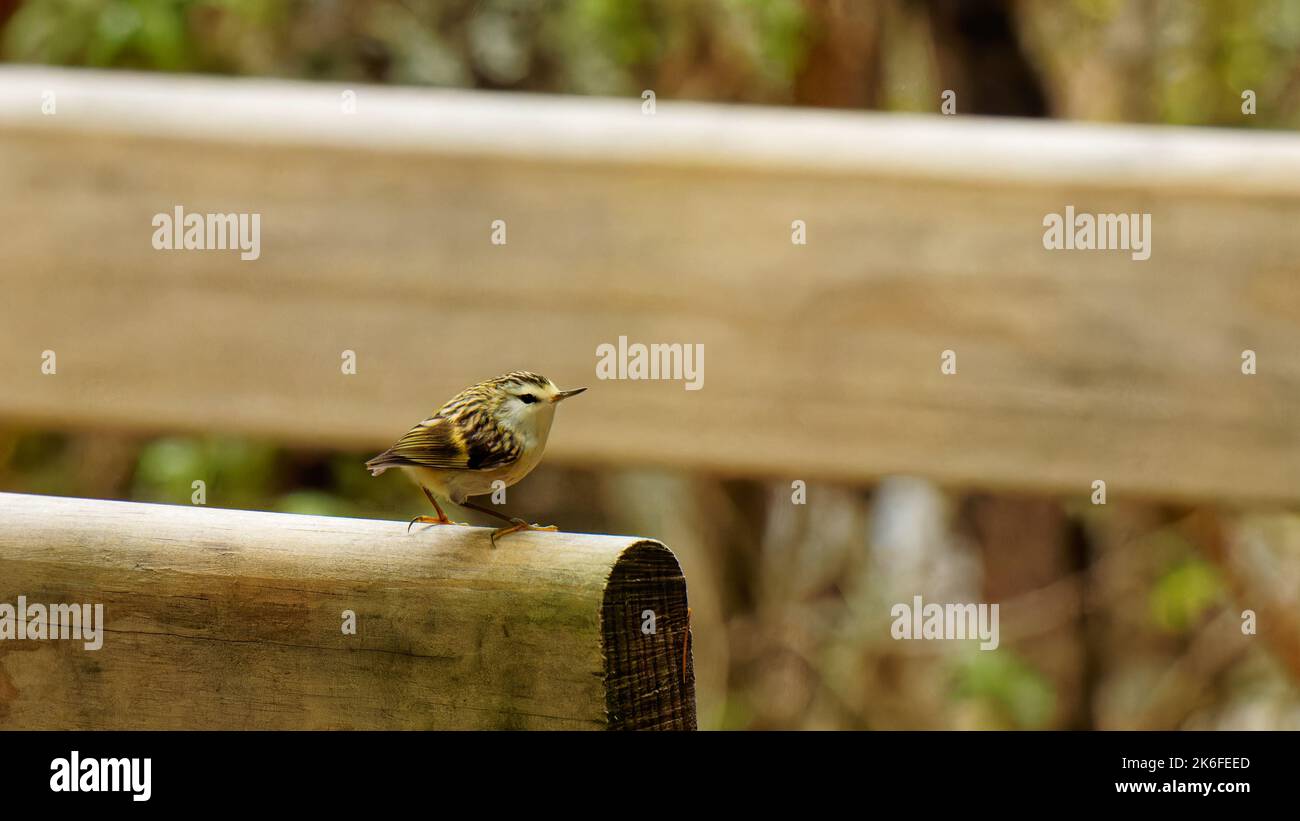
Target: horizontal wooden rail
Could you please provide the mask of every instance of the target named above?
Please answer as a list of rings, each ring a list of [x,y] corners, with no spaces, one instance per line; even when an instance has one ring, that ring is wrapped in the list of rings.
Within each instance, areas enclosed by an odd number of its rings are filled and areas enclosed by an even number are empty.
[[[458,389],[493,374],[524,367],[592,390],[562,412],[550,445],[552,460],[666,465],[735,474],[862,481],[890,473],[920,473],[948,483],[1086,494],[1099,478],[1114,496],[1300,501],[1300,231],[1300,139],[1296,135],[798,111],[660,103],[654,116],[642,114],[641,102],[355,87],[355,114],[342,111],[343,86],[10,68],[0,69],[0,257],[5,295],[0,304],[0,418],[37,425],[238,432],[312,445],[380,447]],[[174,210],[261,214],[261,257],[246,262],[230,251],[154,251],[152,217]],[[1080,212],[1151,214],[1151,258],[1139,262],[1123,251],[1054,251],[1043,248],[1044,217],[1072,206]],[[680,381],[595,381],[596,349],[619,341],[704,345],[703,389],[688,392]],[[341,374],[341,352],[356,352],[357,374]],[[1258,374],[1241,374],[1244,350],[1256,352]],[[957,354],[957,374],[940,373],[942,352]],[[791,244],[793,221],[806,223],[807,245]],[[493,221],[506,222],[506,245],[491,243]],[[57,353],[57,374],[42,373],[44,351]]]
[[[694,678],[688,655],[685,583],[673,553],[657,542],[626,537],[534,532],[512,535],[493,548],[484,529],[455,526],[406,533],[406,523],[0,494],[0,728],[64,729],[229,728],[695,728]],[[103,605],[103,629],[96,642],[14,631],[21,597],[29,626],[40,620],[35,605]],[[355,632],[346,632],[347,610],[355,615]],[[58,621],[72,627],[72,614],[61,610]]]

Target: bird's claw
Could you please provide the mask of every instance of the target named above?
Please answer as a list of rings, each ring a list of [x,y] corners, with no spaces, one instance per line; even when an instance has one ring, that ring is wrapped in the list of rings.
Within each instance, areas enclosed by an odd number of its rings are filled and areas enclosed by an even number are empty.
[[[490,537],[492,546],[495,547],[498,539],[512,533],[526,530],[549,531],[553,532],[558,530],[558,526],[550,525],[529,524],[525,519],[513,518],[510,521],[512,522],[511,526],[497,529],[493,531]]]
[[[419,523],[433,525],[449,525],[458,524],[446,518],[437,518],[425,515],[421,515],[413,518],[408,524],[408,536],[414,524]],[[459,524],[465,525],[468,523],[460,523]]]

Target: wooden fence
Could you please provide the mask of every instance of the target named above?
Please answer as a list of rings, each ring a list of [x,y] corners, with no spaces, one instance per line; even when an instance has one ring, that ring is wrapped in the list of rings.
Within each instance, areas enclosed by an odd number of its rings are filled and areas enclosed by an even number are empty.
[[[1300,230],[1300,141],[1294,135],[660,104],[651,116],[637,100],[603,100],[12,68],[0,68],[0,213],[4,298],[0,308],[0,417],[43,425],[244,433],[311,445],[380,446],[457,389],[507,369],[536,369],[566,386],[596,384],[557,424],[550,458],[584,463],[655,464],[729,474],[862,481],[893,473],[919,473],[945,483],[1087,496],[1092,480],[1106,479],[1112,496],[1292,502],[1300,497]],[[152,218],[180,206],[188,212],[260,213],[261,253],[154,251]],[[1151,254],[1045,250],[1043,219],[1070,206],[1084,213],[1151,213]],[[596,381],[596,349],[619,341],[704,345],[703,390],[686,390],[680,381]],[[1258,374],[1241,373],[1243,350],[1257,353]],[[957,374],[940,373],[943,351],[957,354]],[[356,352],[357,374],[341,374],[343,351]],[[41,373],[44,351],[57,353],[57,375]],[[506,245],[492,244],[494,221],[505,221]],[[806,245],[791,242],[796,219],[806,225]]]

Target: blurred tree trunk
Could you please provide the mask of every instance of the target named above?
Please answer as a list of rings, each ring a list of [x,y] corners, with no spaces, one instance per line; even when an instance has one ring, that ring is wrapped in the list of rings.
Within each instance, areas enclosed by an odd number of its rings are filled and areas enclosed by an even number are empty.
[[[1035,117],[1043,117],[1049,114],[1044,85],[1020,45],[1011,0],[925,0],[942,87],[957,92],[957,113]]]
[[[1078,531],[1071,529],[1060,503],[1049,499],[979,495],[968,498],[964,507],[965,520],[982,551],[984,572],[984,601],[1003,604],[1004,633],[1022,632],[1032,627],[1032,634],[1008,647],[1051,680],[1057,701],[1051,728],[1087,728],[1095,670],[1089,658],[1089,636],[1082,618],[1084,593],[1079,570],[1086,561],[1086,547],[1078,541]],[[1032,603],[1012,611],[1004,604],[1013,600]]]
[[[846,2],[842,0],[806,0],[809,47],[803,66],[794,83],[794,104],[838,108],[875,108],[879,106],[881,72],[880,63],[881,6],[876,3]]]

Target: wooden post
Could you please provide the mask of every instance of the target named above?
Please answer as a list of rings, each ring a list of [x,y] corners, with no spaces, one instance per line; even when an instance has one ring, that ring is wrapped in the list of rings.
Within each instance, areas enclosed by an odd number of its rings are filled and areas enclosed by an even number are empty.
[[[694,678],[690,660],[685,579],[671,550],[651,539],[534,531],[510,536],[493,549],[484,528],[444,526],[406,532],[406,523],[7,494],[0,498],[0,728],[51,729],[372,729],[695,728]],[[37,604],[103,604],[102,648],[87,649],[88,640],[18,637],[4,632],[15,628],[20,595],[30,616]],[[72,624],[64,611],[53,623]],[[355,634],[345,630],[354,613]]]

